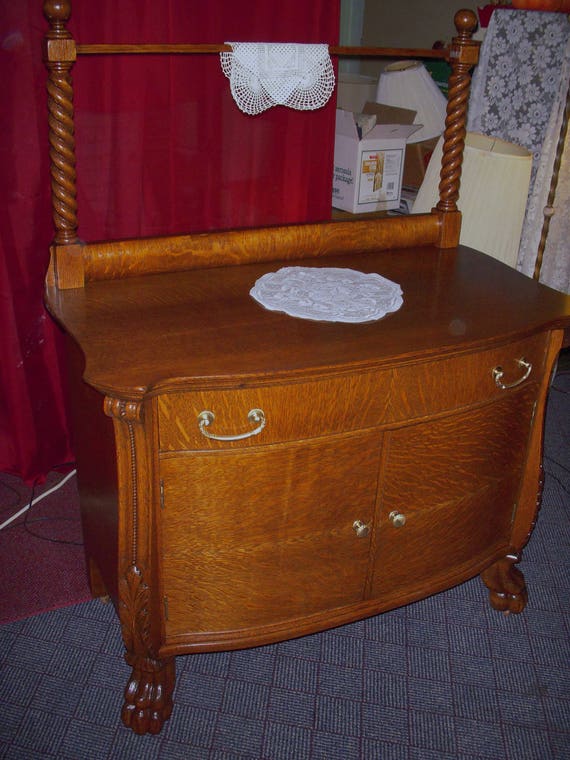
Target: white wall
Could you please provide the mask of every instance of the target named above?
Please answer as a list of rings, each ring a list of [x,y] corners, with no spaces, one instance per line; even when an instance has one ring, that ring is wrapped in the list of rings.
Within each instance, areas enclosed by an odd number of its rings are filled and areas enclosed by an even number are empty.
[[[455,33],[453,18],[456,12],[463,8],[469,8],[476,12],[476,3],[469,0],[367,0],[365,3],[363,33],[363,45],[431,48],[436,39],[448,42]]]
[[[456,33],[453,18],[458,9],[468,8],[476,12],[477,3],[470,0],[364,0],[364,8],[362,38],[362,45],[366,46],[430,48],[436,40],[444,40],[447,44]],[[362,60],[360,64],[360,72],[377,76],[384,66],[378,61]],[[341,7],[345,16],[353,4],[361,4],[362,0],[341,0]]]

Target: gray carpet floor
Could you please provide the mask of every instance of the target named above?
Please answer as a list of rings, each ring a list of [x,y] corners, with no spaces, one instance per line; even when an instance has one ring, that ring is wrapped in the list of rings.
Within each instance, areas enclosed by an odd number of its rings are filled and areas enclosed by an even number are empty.
[[[520,563],[529,587],[529,603],[523,614],[506,616],[492,610],[479,578],[418,603],[332,631],[258,649],[178,658],[174,712],[160,735],[138,737],[121,725],[119,716],[123,690],[129,671],[123,660],[119,625],[111,606],[92,601],[0,626],[0,758],[30,760],[65,758],[76,760],[163,758],[169,760],[561,760],[570,758],[570,376],[563,372],[556,377],[549,404],[544,461],[546,480],[539,522]]]

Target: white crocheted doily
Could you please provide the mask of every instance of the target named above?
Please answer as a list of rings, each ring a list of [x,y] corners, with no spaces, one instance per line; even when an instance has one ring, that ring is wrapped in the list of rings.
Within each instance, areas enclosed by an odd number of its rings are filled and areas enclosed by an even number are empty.
[[[269,310],[280,311],[292,316],[311,320],[355,323],[373,321],[399,309],[403,302],[401,286],[375,273],[364,273],[350,269],[294,266],[282,268],[259,278],[250,292],[251,296]]]
[[[239,108],[247,114],[256,115],[275,105],[283,105],[299,110],[314,110],[325,105],[333,92],[335,84],[334,72],[327,44],[269,43],[249,43],[229,42],[233,52],[221,52],[220,57],[223,72],[230,81],[232,95]]]

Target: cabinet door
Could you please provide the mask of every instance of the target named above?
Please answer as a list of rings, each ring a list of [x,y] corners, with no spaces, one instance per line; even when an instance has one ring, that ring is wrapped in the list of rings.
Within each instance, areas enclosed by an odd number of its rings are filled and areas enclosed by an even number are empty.
[[[372,522],[377,489],[380,436],[370,431],[304,441],[236,450],[177,453],[163,456],[160,463],[165,505],[161,512],[162,585],[168,608],[168,618],[165,622],[167,641],[194,632],[228,632],[274,625],[360,601],[364,596],[371,535],[357,535],[354,524],[357,520],[366,525]]]
[[[474,410],[403,428],[385,436],[378,533],[372,594],[387,601],[418,598],[476,574],[487,559],[508,546],[526,454],[533,412],[533,389],[529,388]]]

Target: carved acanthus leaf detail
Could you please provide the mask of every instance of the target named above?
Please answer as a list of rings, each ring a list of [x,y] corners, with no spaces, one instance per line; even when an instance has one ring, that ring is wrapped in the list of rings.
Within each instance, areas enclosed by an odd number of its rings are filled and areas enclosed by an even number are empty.
[[[119,585],[119,611],[123,638],[127,651],[153,658],[154,654],[151,642],[150,615],[150,590],[143,578],[143,573],[134,563],[127,570]]]

